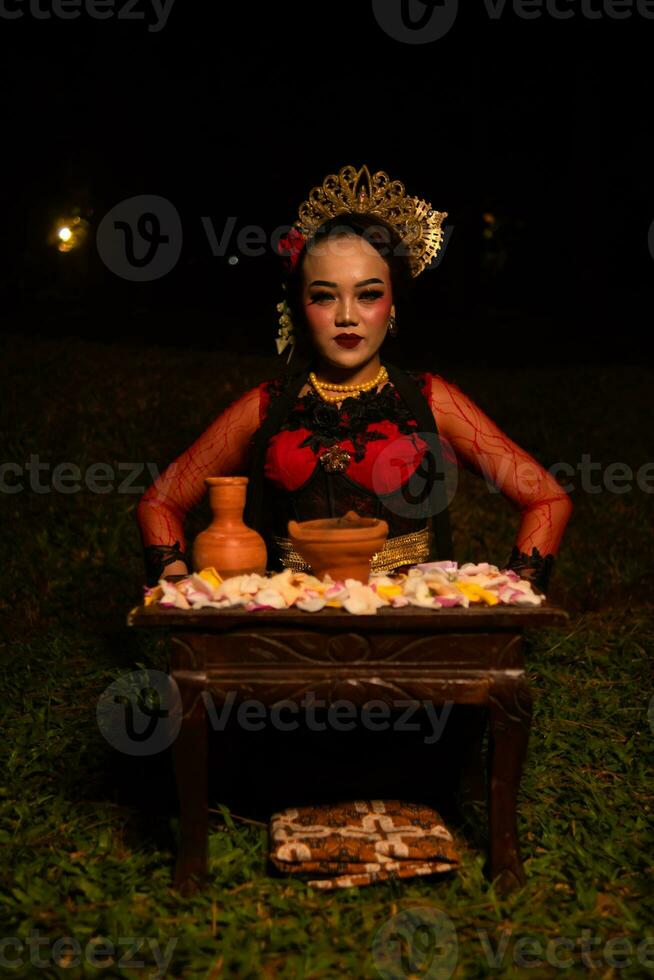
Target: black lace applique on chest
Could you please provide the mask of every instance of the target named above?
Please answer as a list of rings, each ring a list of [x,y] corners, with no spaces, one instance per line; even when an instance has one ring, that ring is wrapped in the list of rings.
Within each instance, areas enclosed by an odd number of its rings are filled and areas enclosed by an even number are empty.
[[[300,448],[310,447],[316,456],[321,448],[332,446],[346,439],[351,440],[354,448],[354,458],[357,463],[364,459],[368,442],[387,438],[383,433],[367,429],[371,423],[386,421],[394,423],[402,434],[410,435],[418,430],[417,423],[392,384],[386,383],[379,392],[373,390],[354,397],[346,397],[340,407],[325,402],[312,390],[299,398],[280,429],[292,431],[306,428],[310,433],[300,444]],[[271,400],[281,392],[280,378],[268,383],[267,389]],[[421,378],[414,372],[407,372],[419,384],[422,390]]]

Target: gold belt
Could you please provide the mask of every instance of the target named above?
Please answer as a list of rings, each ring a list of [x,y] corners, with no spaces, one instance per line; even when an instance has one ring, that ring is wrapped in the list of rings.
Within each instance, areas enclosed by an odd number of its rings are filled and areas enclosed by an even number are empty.
[[[413,564],[427,561],[429,556],[429,529],[425,527],[419,531],[387,539],[381,551],[374,554],[371,563],[371,574],[387,573],[402,565]],[[279,549],[281,561],[285,568],[291,568],[295,571],[302,571],[311,572],[311,567],[294,548],[290,538],[272,536]]]

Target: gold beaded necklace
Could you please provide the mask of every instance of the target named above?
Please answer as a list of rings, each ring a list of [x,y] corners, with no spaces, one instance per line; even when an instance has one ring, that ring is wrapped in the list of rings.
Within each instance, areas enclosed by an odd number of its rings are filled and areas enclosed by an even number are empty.
[[[370,381],[357,385],[343,385],[334,383],[320,382],[313,371],[309,373],[309,379],[312,386],[323,401],[333,403],[343,400],[344,397],[357,397],[360,393],[368,391],[376,387],[380,384],[388,380],[388,375],[385,367],[383,364],[374,379]],[[338,393],[335,395],[329,395],[326,391],[333,391]]]

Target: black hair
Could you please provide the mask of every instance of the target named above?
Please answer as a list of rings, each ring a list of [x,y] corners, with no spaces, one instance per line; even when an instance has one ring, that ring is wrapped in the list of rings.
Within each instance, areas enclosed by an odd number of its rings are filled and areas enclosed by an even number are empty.
[[[310,246],[340,235],[354,234],[362,237],[372,245],[388,264],[394,302],[397,307],[408,294],[413,284],[407,248],[394,228],[382,219],[368,213],[348,213],[330,218],[319,227],[313,236],[306,241],[293,269],[288,275],[284,283],[285,297],[293,321],[296,340],[296,347],[291,363],[311,360],[312,349],[308,336],[302,301],[303,279],[302,273],[303,261]]]

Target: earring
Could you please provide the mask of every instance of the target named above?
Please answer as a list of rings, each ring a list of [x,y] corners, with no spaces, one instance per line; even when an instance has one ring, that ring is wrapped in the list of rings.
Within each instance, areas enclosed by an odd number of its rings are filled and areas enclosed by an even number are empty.
[[[395,316],[391,315],[388,322],[388,332],[391,337],[396,337],[398,332]]]

